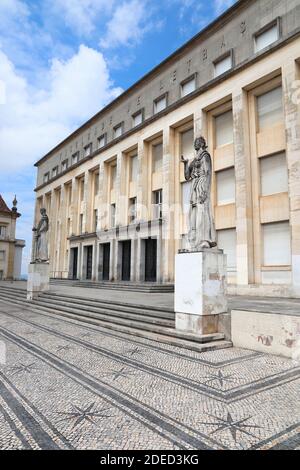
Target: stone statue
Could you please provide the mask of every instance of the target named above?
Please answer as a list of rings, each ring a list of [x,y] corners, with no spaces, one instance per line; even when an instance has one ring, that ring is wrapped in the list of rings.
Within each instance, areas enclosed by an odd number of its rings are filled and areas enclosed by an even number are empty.
[[[211,157],[207,150],[206,140],[203,137],[195,138],[194,146],[196,153],[195,158],[190,162],[182,156],[181,160],[184,164],[185,179],[192,182],[190,198],[189,225],[188,239],[190,243],[191,251],[197,251],[206,248],[217,247],[216,238],[216,233],[213,219],[210,193],[211,189],[212,167]]]
[[[34,236],[33,251],[32,262],[46,262],[49,260],[48,255],[48,243],[47,234],[49,227],[49,220],[45,208],[41,208],[40,212],[41,214],[41,218],[39,222],[38,226],[33,228]]]

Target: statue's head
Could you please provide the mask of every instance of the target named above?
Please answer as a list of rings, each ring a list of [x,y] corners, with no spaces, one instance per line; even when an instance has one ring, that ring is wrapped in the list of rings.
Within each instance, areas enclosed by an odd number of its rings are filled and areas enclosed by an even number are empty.
[[[199,136],[201,137],[196,138],[194,143],[194,147],[196,151],[200,150],[201,148],[205,148],[205,149],[207,148],[206,141],[203,136]]]
[[[43,216],[47,215],[46,214],[46,209],[45,208],[41,208],[40,210],[40,214]]]

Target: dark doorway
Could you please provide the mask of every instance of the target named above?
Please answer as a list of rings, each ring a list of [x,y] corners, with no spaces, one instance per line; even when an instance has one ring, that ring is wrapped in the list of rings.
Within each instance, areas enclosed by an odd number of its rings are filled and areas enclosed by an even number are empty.
[[[155,239],[146,239],[145,242],[145,281],[150,282],[156,282],[157,278],[157,240]]]
[[[86,249],[86,278],[87,280],[91,280],[92,278],[92,273],[93,255],[93,247],[91,246],[87,246]]]
[[[130,267],[131,263],[131,242],[132,241],[128,240],[122,242],[122,280],[125,281],[130,281],[130,277],[131,271]]]
[[[102,245],[103,251],[103,264],[102,279],[105,280],[109,280],[110,262],[110,243],[106,243]]]
[[[78,259],[78,248],[72,248],[72,253],[71,257],[72,261],[71,272],[72,279],[77,279],[77,275]]]

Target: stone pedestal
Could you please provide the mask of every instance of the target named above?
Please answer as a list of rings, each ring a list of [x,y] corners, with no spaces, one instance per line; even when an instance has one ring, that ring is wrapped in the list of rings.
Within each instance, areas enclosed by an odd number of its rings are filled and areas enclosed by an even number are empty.
[[[50,278],[49,273],[49,263],[47,262],[43,263],[39,262],[30,263],[28,270],[27,293],[27,300],[32,300],[38,297],[39,293],[49,291]]]
[[[199,334],[208,334],[218,332],[218,315],[227,312],[226,284],[227,284],[227,259],[222,250],[214,249],[204,249],[198,252],[183,252],[176,255],[175,264],[175,299],[176,329],[187,331]]]

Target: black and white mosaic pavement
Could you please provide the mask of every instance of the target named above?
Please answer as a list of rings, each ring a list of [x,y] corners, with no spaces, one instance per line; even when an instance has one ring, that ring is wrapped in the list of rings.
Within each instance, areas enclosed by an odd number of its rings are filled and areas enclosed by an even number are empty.
[[[35,313],[4,302],[0,302],[0,332],[1,350],[6,349],[6,359],[2,357],[0,367],[0,448],[5,449],[165,449],[300,449],[300,362],[236,348],[199,353],[131,336],[125,336],[106,329],[59,317],[54,314]]]

